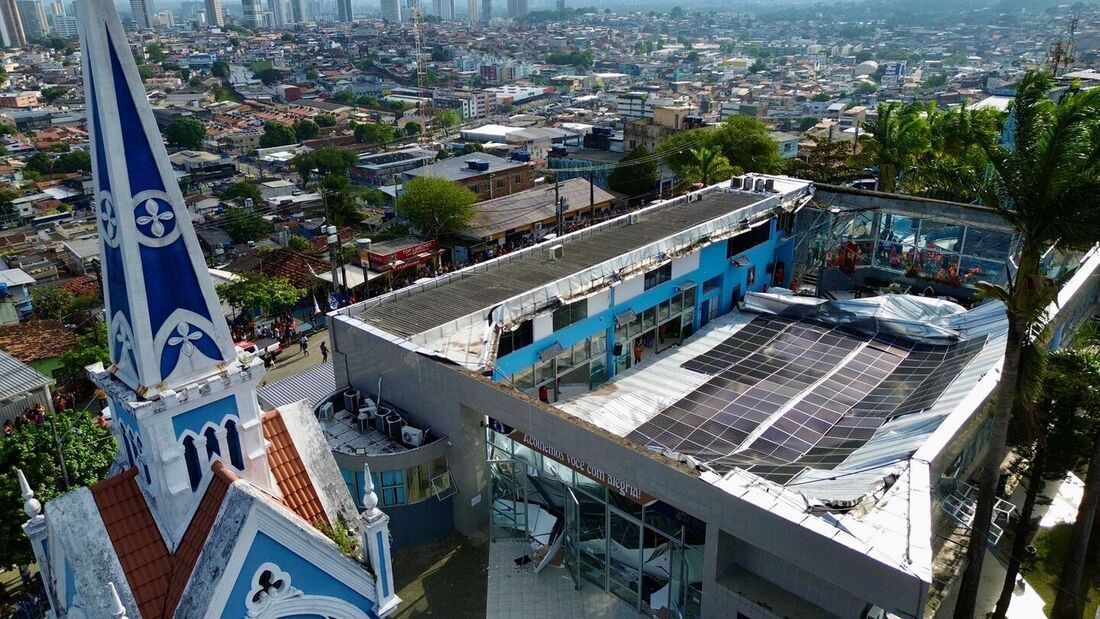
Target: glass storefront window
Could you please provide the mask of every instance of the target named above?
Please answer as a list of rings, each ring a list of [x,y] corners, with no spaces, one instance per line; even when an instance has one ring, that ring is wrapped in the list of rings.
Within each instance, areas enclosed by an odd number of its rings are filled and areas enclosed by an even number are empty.
[[[648,329],[654,327],[656,324],[656,312],[655,308],[649,308],[643,312],[642,319],[642,324],[643,328]]]
[[[658,309],[658,321],[663,321],[668,319],[670,315],[670,301],[666,301],[659,304]]]
[[[991,259],[1002,263],[1010,254],[1013,238],[1011,234],[968,226],[962,250],[963,253],[974,257]]]
[[[591,357],[594,359],[603,357],[606,352],[606,344],[607,338],[606,334],[601,332],[591,338]]]
[[[690,287],[686,287],[683,291],[682,297],[683,299],[683,304],[685,308],[693,308],[695,305],[695,291],[696,287],[692,284]]]
[[[999,283],[1003,279],[1004,275],[1005,265],[1004,261],[998,261],[978,259],[968,256],[963,256],[960,263],[959,274],[964,284],[971,285],[979,281],[986,281],[995,283]]]
[[[920,220],[915,218],[893,214],[885,214],[882,219],[882,227],[880,233],[880,240],[914,245],[920,228]]]
[[[959,252],[962,245],[964,228],[956,224],[924,220],[921,225],[920,232],[916,245],[922,249],[935,249],[947,252]]]
[[[554,377],[553,360],[546,360],[535,365],[534,376],[534,381],[537,386],[553,379]]]
[[[677,315],[682,311],[683,307],[683,294],[677,294],[672,297],[670,304],[670,311],[672,315]]]
[[[520,389],[530,389],[535,387],[534,372],[533,367],[529,366],[520,370],[515,375],[514,373],[513,381],[516,387]]]
[[[588,339],[577,344],[572,347],[572,360],[574,365],[577,365],[586,361],[589,357]]]
[[[372,478],[376,486],[380,491],[379,495],[383,506],[400,505],[406,504],[406,495],[405,470],[396,470],[394,471],[384,471],[379,474],[372,474]]]

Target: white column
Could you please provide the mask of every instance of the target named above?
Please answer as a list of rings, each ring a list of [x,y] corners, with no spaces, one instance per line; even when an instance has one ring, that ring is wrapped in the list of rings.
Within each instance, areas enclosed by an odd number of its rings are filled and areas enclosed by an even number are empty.
[[[388,516],[378,509],[378,498],[374,491],[373,483],[368,465],[364,464],[365,487],[363,500],[364,510],[360,516],[364,538],[364,547],[367,560],[375,576],[376,600],[374,611],[379,617],[383,617],[394,610],[400,601],[394,590],[389,544]]]

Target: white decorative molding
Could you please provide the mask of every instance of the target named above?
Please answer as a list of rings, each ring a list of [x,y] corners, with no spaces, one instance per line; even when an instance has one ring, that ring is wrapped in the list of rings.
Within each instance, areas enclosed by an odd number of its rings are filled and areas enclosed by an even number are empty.
[[[263,617],[278,617],[283,615],[278,608],[288,600],[301,597],[303,593],[291,585],[291,576],[273,563],[267,562],[261,565],[252,576],[252,584],[245,601],[245,605],[248,610],[246,616],[251,619]]]

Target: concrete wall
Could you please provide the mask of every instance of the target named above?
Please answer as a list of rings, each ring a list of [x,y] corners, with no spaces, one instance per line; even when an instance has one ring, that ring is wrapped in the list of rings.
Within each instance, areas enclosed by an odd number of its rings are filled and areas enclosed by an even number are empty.
[[[717,531],[719,527],[743,542],[809,571],[816,571],[824,581],[862,600],[870,601],[903,617],[916,616],[924,603],[924,589],[919,579],[877,561],[702,481],[696,472],[500,385],[400,346],[353,317],[337,316],[332,323],[337,384],[349,383],[362,389],[374,384],[384,374],[386,398],[451,437],[450,469],[459,491],[454,498],[455,529],[467,534],[484,530],[488,522],[489,484],[485,456],[483,418],[487,415],[527,433],[571,455],[595,465],[707,523],[708,529],[703,581],[704,595],[703,617],[722,615],[717,574]],[[829,570],[820,570],[826,556]]]

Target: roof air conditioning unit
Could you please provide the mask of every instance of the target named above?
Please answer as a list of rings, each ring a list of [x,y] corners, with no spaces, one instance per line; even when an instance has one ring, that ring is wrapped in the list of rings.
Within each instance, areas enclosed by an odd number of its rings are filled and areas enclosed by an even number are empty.
[[[741,188],[746,191],[753,191],[753,185],[754,179],[750,176],[746,176],[742,178],[742,183]]]
[[[639,222],[640,220],[640,216],[638,213],[634,212],[635,213],[630,213],[629,218],[629,220],[628,220],[630,224],[635,224]]]
[[[743,184],[743,176],[732,176],[731,179],[730,187],[734,189],[742,188]]]
[[[401,429],[401,439],[404,444],[411,447],[418,447],[423,444],[424,436],[424,432],[417,428],[406,425]]]
[[[765,191],[770,192],[775,192],[775,183],[774,179],[766,179],[765,184]]]
[[[562,244],[558,244],[552,246],[548,248],[548,256],[550,260],[560,260],[564,255],[564,248]]]
[[[320,418],[324,420],[328,420],[332,419],[334,412],[334,406],[332,402],[325,402],[320,408]]]
[[[754,192],[763,192],[766,184],[766,179],[760,178],[756,178],[754,181]]]

